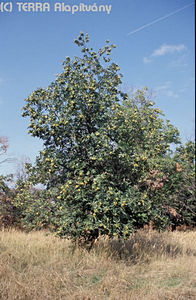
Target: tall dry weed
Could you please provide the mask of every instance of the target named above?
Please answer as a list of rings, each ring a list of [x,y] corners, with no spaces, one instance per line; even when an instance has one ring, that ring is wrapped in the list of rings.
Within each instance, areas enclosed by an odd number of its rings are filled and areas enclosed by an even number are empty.
[[[196,299],[196,232],[169,232],[159,233],[152,231],[139,231],[131,236],[129,240],[124,243],[117,240],[109,241],[106,236],[95,244],[93,249],[89,252],[83,249],[77,248],[72,253],[71,242],[57,238],[46,232],[36,232],[26,233],[13,230],[0,232],[0,299],[27,299],[31,300],[38,299],[91,299],[177,299]]]

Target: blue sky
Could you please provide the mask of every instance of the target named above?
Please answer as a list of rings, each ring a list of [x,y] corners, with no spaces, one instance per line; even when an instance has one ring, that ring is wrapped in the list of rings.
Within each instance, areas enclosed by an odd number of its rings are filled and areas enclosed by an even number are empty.
[[[186,0],[100,0],[96,2],[90,0],[73,0],[59,1],[71,6],[83,3],[87,5],[111,5],[111,12],[77,12],[73,14],[69,12],[54,12],[53,7],[55,0],[50,0],[50,12],[19,12],[15,0],[12,0],[13,6],[13,12],[0,12],[0,136],[7,136],[9,140],[8,156],[19,160],[24,156],[29,157],[32,163],[42,147],[41,141],[28,135],[27,132],[28,120],[21,117],[21,109],[25,104],[24,99],[34,90],[38,87],[46,87],[54,79],[56,74],[61,72],[63,59],[68,56],[80,55],[79,48],[72,42],[81,32],[88,33],[92,47],[96,49],[103,46],[107,39],[118,46],[113,52],[113,61],[118,64],[123,75],[123,90],[128,91],[146,86],[153,92],[153,99],[173,125],[177,126],[180,131],[183,142],[190,138],[194,139],[194,105],[195,81],[194,64],[195,60],[194,51],[194,2]],[[0,173],[5,174],[16,171],[17,161],[0,165]],[[35,0],[24,0],[28,2],[35,2]],[[7,1],[0,0],[0,4]]]

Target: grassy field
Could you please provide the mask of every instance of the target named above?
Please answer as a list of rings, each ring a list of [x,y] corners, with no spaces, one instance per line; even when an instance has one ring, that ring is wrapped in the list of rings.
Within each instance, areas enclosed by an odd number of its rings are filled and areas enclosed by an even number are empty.
[[[25,233],[13,230],[0,232],[0,299],[7,299],[11,300],[18,299],[71,299],[85,300],[98,299],[160,299],[184,300],[191,299],[196,299],[196,231],[184,232],[171,232],[159,233],[151,231],[140,231],[133,235],[125,245],[120,244],[117,240],[110,242],[105,238],[96,243],[90,253],[85,250],[75,249],[74,254],[70,241],[58,239],[46,232],[37,232]]]

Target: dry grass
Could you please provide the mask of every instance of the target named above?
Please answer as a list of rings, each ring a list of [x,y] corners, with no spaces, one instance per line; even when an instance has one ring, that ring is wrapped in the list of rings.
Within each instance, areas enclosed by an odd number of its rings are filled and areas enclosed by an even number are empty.
[[[166,232],[161,234],[151,231],[140,231],[134,235],[124,245],[116,241],[109,242],[106,238],[98,242],[89,254],[86,250],[77,249],[72,254],[69,241],[56,238],[46,232],[32,232],[27,234],[22,232],[12,230],[12,231],[0,231],[0,299],[23,299],[28,300],[41,299],[71,299],[85,300],[104,299],[139,299],[143,300],[154,299],[167,299],[178,300],[196,299],[196,232]]]

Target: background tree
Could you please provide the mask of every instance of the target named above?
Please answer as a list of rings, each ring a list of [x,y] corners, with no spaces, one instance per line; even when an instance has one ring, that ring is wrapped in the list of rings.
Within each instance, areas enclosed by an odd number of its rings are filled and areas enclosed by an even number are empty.
[[[28,177],[27,168],[27,164],[28,166],[31,162],[30,163],[30,158],[26,156],[22,156],[21,158],[17,160],[17,163],[15,176],[17,181],[19,180],[23,181],[27,181]]]
[[[174,159],[176,162],[176,173],[173,174],[173,180],[172,180],[175,192],[172,198],[171,195],[168,195],[168,201],[172,207],[174,207],[181,217],[180,223],[185,224],[189,226],[196,226],[196,208],[195,185],[195,144],[193,141],[189,141],[184,144],[186,145],[181,145],[177,147],[174,153]],[[175,228],[179,224],[173,224]]]
[[[14,207],[13,208],[12,198],[13,194],[12,191],[9,186],[8,183],[12,181],[13,176],[12,175],[8,175],[6,176],[0,175],[0,227],[5,227],[13,225],[15,220]],[[1,137],[0,138],[0,155],[3,157],[5,156],[8,148],[8,141],[7,137],[3,136]],[[8,158],[1,158],[0,165],[8,161]]]
[[[6,153],[8,146],[8,141],[7,137],[3,137],[5,136],[1,137],[0,138],[0,155],[4,155]],[[0,161],[0,165],[1,164],[7,160],[5,159],[4,159]]]

